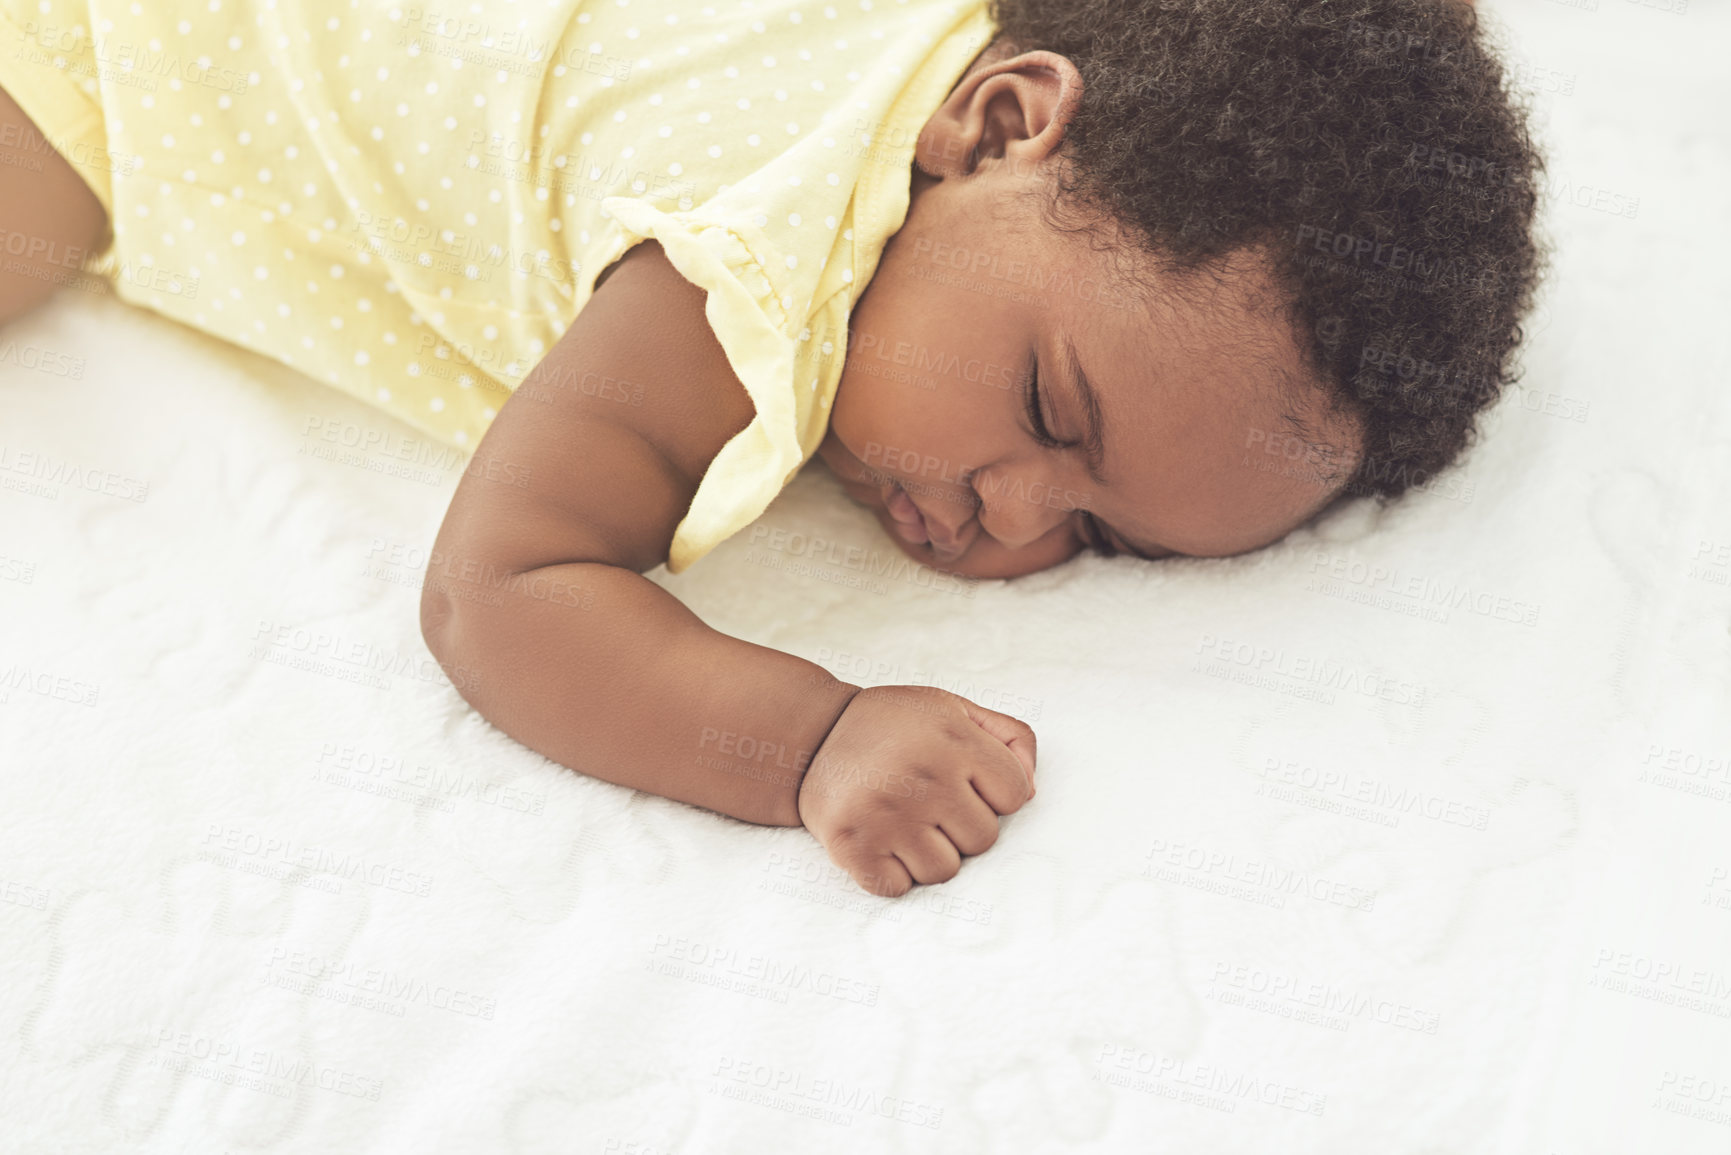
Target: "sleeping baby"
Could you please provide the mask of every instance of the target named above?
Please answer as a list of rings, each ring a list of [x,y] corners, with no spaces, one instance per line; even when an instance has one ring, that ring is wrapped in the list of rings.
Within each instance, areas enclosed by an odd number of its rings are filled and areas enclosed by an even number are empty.
[[[1125,560],[1238,555],[1273,543],[1338,502],[1425,488],[1471,441],[1476,417],[1506,386],[1541,261],[1532,234],[1541,164],[1503,69],[1463,0],[565,0],[534,6],[222,3],[170,15],[102,0],[0,0],[0,320],[18,314],[77,276],[102,275],[123,299],[286,363],[406,421],[424,442],[471,452],[433,548],[420,611],[424,639],[463,697],[495,726],[564,767],[760,824],[805,826],[861,887],[883,896],[950,879],[1035,792],[1035,734],[1024,722],[935,687],[850,685],[812,662],[712,630],[645,572],[684,569],[752,522],[814,456],[913,560],[947,574],[1009,580],[1091,552]]]

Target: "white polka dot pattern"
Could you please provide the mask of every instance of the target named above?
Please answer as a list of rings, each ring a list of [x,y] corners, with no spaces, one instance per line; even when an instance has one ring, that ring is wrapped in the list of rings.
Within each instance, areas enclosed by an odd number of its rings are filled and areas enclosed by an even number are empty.
[[[518,0],[444,7],[370,0],[210,0],[173,6],[136,0],[0,0],[0,81],[64,150],[108,159],[79,166],[109,209],[115,230],[110,279],[122,298],[273,358],[384,408],[434,437],[472,448],[502,404],[570,325],[603,268],[644,235],[678,229],[742,290],[756,314],[733,322],[755,333],[717,333],[731,353],[774,332],[782,349],[760,350],[750,389],[762,421],[770,389],[781,391],[767,439],[803,462],[821,439],[842,359],[794,337],[806,329],[845,348],[847,312],[904,216],[916,132],[993,33],[982,0],[803,1],[799,0]],[[764,459],[758,472],[782,485],[785,461]]]

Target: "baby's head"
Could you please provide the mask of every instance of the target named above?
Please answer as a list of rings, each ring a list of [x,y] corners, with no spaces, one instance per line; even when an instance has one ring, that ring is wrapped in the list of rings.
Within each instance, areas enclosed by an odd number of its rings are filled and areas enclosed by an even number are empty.
[[[1471,440],[1475,417],[1514,376],[1511,361],[1540,265],[1531,233],[1541,161],[1469,4],[1446,0],[993,0],[1000,31],[924,127],[916,151],[909,212],[851,313],[848,354],[821,457],[915,559],[961,574],[1002,578],[1049,568],[1089,548],[1149,556],[1226,556],[1266,546],[1347,496],[1395,497],[1450,463]]]

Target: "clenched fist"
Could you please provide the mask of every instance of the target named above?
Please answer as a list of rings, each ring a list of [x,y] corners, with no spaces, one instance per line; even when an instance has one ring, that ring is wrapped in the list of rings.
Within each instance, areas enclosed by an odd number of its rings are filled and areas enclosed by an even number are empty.
[[[1034,795],[1035,734],[1028,724],[941,689],[927,686],[899,685],[864,689],[854,696],[815,754],[801,784],[797,802],[801,822],[824,845],[832,860],[868,891],[879,896],[902,896],[916,883],[939,883],[956,876],[963,856],[980,854],[996,843],[1000,816],[1014,813]]]

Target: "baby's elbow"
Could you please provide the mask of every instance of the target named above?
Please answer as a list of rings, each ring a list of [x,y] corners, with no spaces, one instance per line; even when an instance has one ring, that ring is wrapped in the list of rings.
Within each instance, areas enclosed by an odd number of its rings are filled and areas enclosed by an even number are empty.
[[[423,584],[420,605],[420,624],[422,637],[429,651],[442,667],[448,667],[454,661],[455,603],[443,584],[429,575]]]
[[[451,685],[466,702],[485,713],[487,707],[479,697],[482,681],[480,669],[485,659],[466,639],[486,635],[486,630],[476,630],[463,611],[461,600],[452,596],[448,586],[430,579],[423,586],[421,602],[421,632],[425,644]]]
[[[477,631],[467,619],[461,599],[453,597],[447,585],[430,577],[423,585],[420,612],[422,638],[430,653],[458,693],[466,700],[480,708],[476,695],[480,687],[479,667],[484,659],[466,639],[486,635],[485,629]]]

